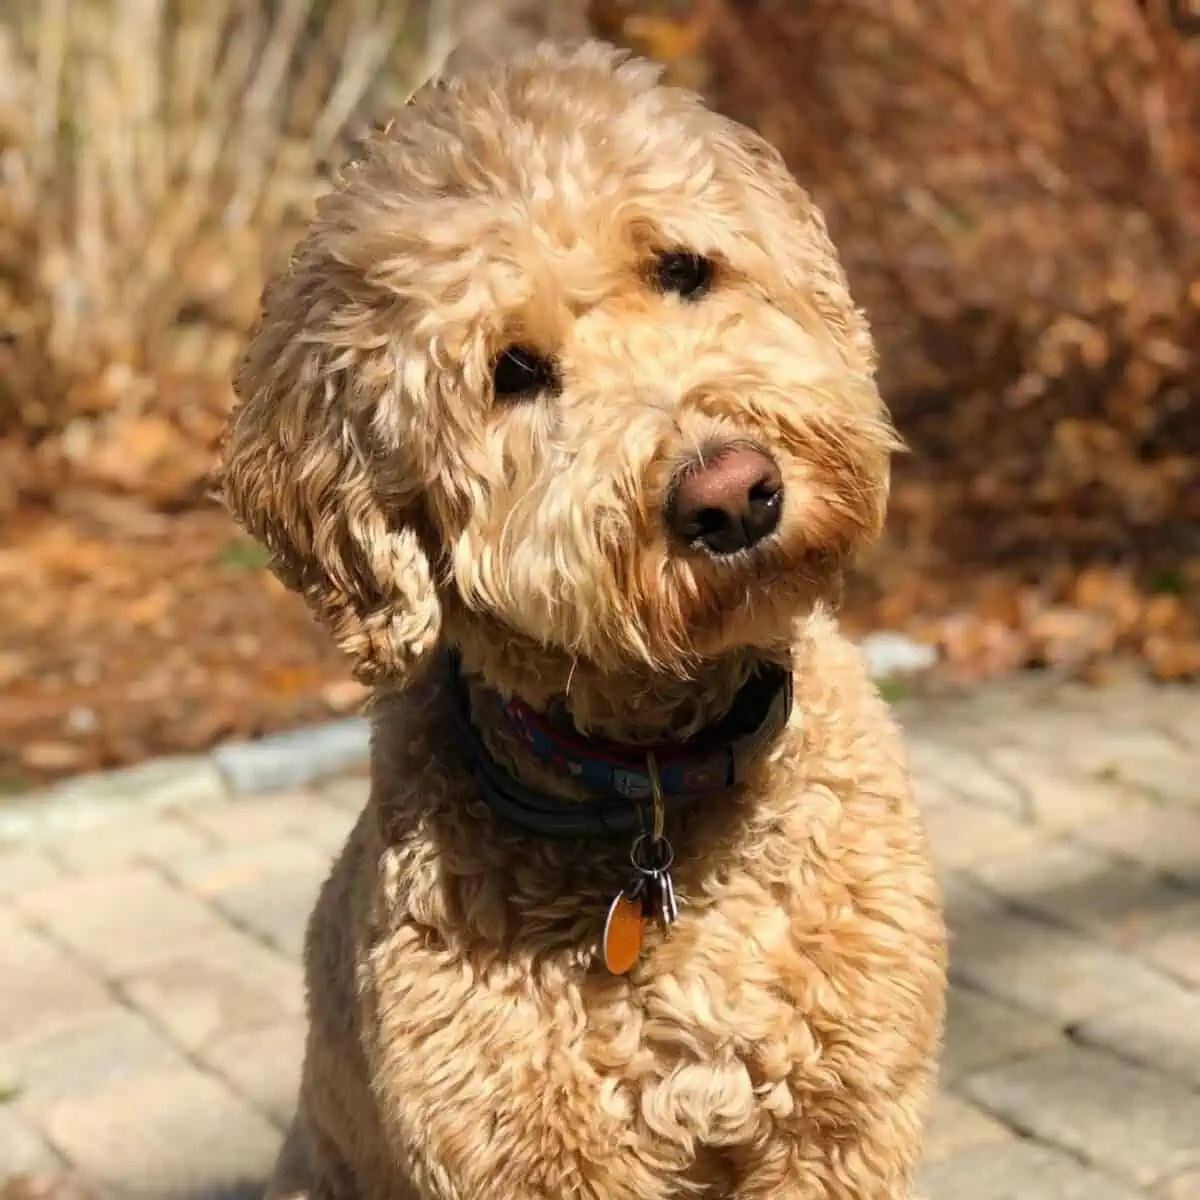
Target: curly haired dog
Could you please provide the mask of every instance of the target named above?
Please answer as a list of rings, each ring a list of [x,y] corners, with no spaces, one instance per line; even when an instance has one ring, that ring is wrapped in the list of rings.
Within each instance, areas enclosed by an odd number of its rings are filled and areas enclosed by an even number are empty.
[[[429,83],[345,172],[283,275],[265,293],[263,319],[240,372],[223,476],[229,505],[375,688],[372,793],[311,917],[307,949],[310,1027],[299,1107],[268,1194],[310,1200],[666,1200],[674,1197],[895,1200],[908,1196],[941,1027],[945,964],[941,909],[898,733],[854,650],[825,613],[848,556],[881,528],[895,437],[873,381],[873,348],[818,213],[769,145],[684,92],[658,86],[656,69],[596,42],[539,48],[509,63]]]

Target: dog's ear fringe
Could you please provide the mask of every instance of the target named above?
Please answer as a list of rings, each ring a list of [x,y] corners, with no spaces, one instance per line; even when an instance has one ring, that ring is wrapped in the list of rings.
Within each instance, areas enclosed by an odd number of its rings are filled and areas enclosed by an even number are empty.
[[[235,519],[270,552],[270,568],[287,587],[299,593],[350,660],[355,676],[365,683],[408,682],[440,638],[441,607],[427,554],[407,512],[384,512],[377,498],[372,468],[345,397],[346,371],[327,371],[323,346],[305,334],[305,314],[296,288],[273,289],[265,316],[235,377],[235,389],[242,401],[230,419],[219,476],[221,496]]]
[[[796,281],[801,283],[823,321],[839,334],[839,344],[847,354],[849,365],[873,379],[878,369],[877,354],[866,313],[853,302],[847,277],[836,248],[829,234],[825,215],[806,189],[793,175],[778,149],[756,132],[736,122],[728,120],[728,142],[749,177],[757,177],[763,185],[757,195],[773,197],[773,202],[782,201],[790,217],[807,231],[806,237],[779,238],[778,249],[785,248],[795,261],[789,263]]]

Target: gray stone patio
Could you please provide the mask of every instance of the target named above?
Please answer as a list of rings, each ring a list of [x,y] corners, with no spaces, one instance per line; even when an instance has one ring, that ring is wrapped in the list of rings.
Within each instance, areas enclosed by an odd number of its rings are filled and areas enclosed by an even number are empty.
[[[952,993],[942,1086],[928,1141],[923,1188],[930,1200],[1200,1200],[1200,691],[1127,684],[1095,692],[1023,681],[960,697],[900,702],[946,894],[953,939]],[[68,1164],[105,1195],[158,1200],[227,1200],[258,1196],[293,1101],[303,1033],[299,952],[307,910],[335,849],[363,800],[365,785],[352,778],[266,795],[231,794],[231,773],[209,757],[77,786],[73,799],[35,814],[29,808],[0,808],[0,1173]]]

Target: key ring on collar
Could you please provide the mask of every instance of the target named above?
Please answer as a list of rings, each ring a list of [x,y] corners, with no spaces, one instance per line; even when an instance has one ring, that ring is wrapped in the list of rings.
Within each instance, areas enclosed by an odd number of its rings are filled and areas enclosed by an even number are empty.
[[[664,837],[654,842],[649,834],[643,833],[634,840],[630,852],[630,860],[635,869],[641,874],[654,874],[668,872],[674,863],[674,850],[669,840]],[[662,853],[662,861],[644,862],[645,851],[648,846],[656,849]]]

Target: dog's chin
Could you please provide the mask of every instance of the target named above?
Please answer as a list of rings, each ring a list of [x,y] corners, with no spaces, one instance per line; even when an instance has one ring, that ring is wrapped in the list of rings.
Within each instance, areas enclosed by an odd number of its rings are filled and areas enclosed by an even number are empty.
[[[689,554],[652,566],[656,586],[643,590],[648,600],[615,631],[606,648],[619,657],[628,656],[631,665],[679,675],[691,675],[706,662],[739,652],[774,657],[784,654],[794,637],[796,625],[819,606],[835,600],[840,586],[843,555],[802,545],[786,548],[776,545],[720,557]]]
[[[498,589],[508,604],[470,604],[446,598],[443,622],[450,640],[476,647],[502,675],[548,679],[567,669],[573,677],[582,669],[610,677],[642,680],[655,674],[684,680],[700,677],[709,663],[739,654],[779,660],[786,655],[800,623],[818,607],[836,601],[845,557],[842,546],[812,545],[795,536],[724,557],[674,550],[610,559],[615,575],[602,586],[559,592],[554,610],[546,612],[543,594],[523,596],[514,589]]]

